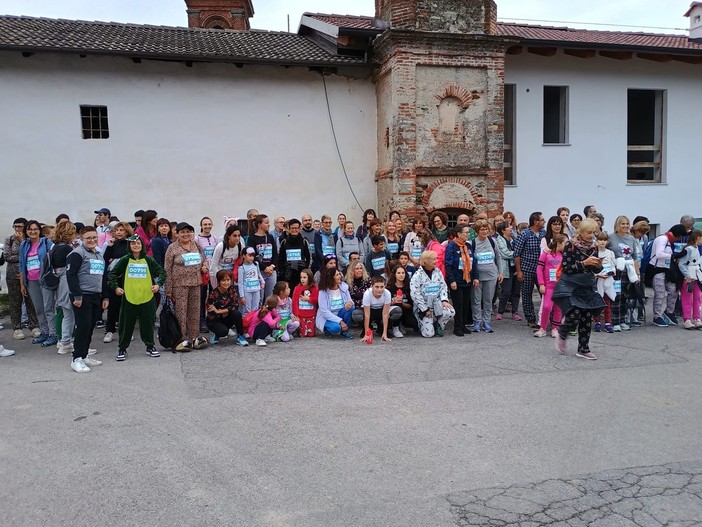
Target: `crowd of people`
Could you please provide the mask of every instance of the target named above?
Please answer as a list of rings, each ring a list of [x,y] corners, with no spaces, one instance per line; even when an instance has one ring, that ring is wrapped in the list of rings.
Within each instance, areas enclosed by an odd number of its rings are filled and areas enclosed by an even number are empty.
[[[618,216],[607,233],[603,216],[589,205],[581,215],[561,206],[547,221],[543,213],[534,212],[521,224],[510,211],[490,219],[485,212],[458,215],[453,228],[442,210],[407,222],[395,210],[382,220],[372,208],[365,211],[358,226],[339,213],[336,226],[327,214],[317,222],[307,213],[298,218],[269,217],[252,208],[244,221],[225,217],[223,237],[213,235],[214,223],[208,216],[200,219],[198,232],[188,221],[172,222],[152,210],[136,211],[133,222],[122,221],[105,208],[97,210],[94,222],[84,226],[61,213],[52,226],[18,217],[13,223],[14,233],[6,238],[0,264],[6,263],[10,316],[14,340],[30,337],[35,345],[57,348],[59,354],[72,354],[71,368],[81,374],[100,364],[91,345],[94,328],[104,328],[103,343],[119,340],[116,361],[125,361],[137,322],[148,356],[159,357],[154,336],[162,310],[173,311],[180,331],[174,351],[198,350],[230,338],[239,346],[313,337],[356,339],[370,343],[374,335],[386,342],[413,332],[426,338],[441,337],[452,320],[453,335],[460,338],[475,332],[494,333],[495,323],[509,314],[514,321],[524,320],[536,338],[551,336],[559,353],[566,354],[568,336],[577,336],[577,358],[596,359],[589,347],[591,330],[617,333],[640,327],[646,320],[646,281],[653,289],[652,323],[660,328],[678,324],[687,329],[701,329],[702,271],[699,266],[702,231],[693,229],[694,217],[686,216],[664,233],[651,239],[648,219]],[[534,288],[542,296],[538,313],[533,303]],[[0,345],[0,356],[11,356],[15,352]]]

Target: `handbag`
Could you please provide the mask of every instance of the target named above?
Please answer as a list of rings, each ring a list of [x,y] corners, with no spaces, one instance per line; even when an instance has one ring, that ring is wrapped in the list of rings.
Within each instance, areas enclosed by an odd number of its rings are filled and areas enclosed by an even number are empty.
[[[56,274],[51,262],[53,251],[56,245],[53,245],[45,257],[44,264],[44,271],[39,280],[41,287],[50,291],[54,291],[57,290],[60,282],[60,276]]]

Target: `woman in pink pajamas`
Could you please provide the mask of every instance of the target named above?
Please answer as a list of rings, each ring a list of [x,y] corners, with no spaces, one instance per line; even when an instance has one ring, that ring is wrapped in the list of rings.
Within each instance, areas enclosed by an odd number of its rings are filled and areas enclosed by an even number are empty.
[[[547,335],[547,328],[551,314],[553,315],[552,330],[551,334],[555,339],[562,317],[561,309],[553,303],[552,296],[560,274],[560,268],[562,260],[562,254],[567,238],[564,234],[555,234],[548,246],[548,250],[541,253],[537,267],[537,278],[540,292],[543,296],[542,301],[540,328],[534,332],[534,337],[543,337]]]

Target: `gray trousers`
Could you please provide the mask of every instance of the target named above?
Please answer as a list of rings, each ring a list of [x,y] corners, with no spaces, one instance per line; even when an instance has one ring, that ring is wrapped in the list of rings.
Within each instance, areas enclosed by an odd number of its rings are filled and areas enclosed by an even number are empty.
[[[677,291],[676,286],[674,283],[666,281],[665,277],[665,273],[659,273],[653,276],[653,287],[654,291],[653,306],[653,317],[662,317],[664,312],[664,305],[666,306],[665,311],[672,313],[674,312],[677,299]]]
[[[473,286],[473,302],[472,311],[474,323],[490,323],[492,312],[492,305],[496,287],[497,279],[490,280],[481,280],[478,287]]]
[[[261,304],[261,290],[253,292],[244,292],[243,297],[246,303],[244,305],[240,305],[239,309],[242,315],[246,315],[249,311],[253,311],[258,309]]]
[[[264,300],[273,293],[273,289],[278,280],[277,276],[277,271],[274,270],[270,276],[266,276],[264,272],[263,275],[265,283],[264,294]],[[261,266],[265,268],[265,265]]]
[[[40,329],[43,334],[51,335],[55,335],[55,326],[54,322],[55,316],[55,309],[54,292],[45,290],[41,286],[39,282],[29,280],[27,288],[28,292],[36,311]]]

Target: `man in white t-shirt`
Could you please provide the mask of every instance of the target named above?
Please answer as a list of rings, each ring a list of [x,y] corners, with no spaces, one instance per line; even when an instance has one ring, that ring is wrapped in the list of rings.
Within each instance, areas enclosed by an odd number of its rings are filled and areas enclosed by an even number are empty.
[[[398,320],[402,314],[401,309],[394,306],[391,310],[392,295],[385,289],[385,279],[381,276],[376,276],[372,278],[372,285],[370,289],[366,290],[363,296],[362,303],[364,314],[364,331],[361,337],[363,342],[372,343],[371,321],[377,323],[377,331],[382,341],[390,342],[391,340],[387,335],[390,320]]]

